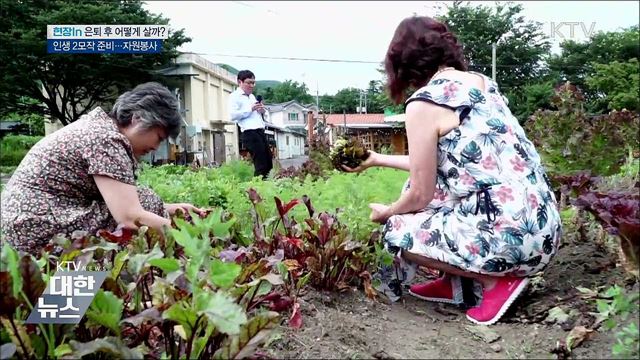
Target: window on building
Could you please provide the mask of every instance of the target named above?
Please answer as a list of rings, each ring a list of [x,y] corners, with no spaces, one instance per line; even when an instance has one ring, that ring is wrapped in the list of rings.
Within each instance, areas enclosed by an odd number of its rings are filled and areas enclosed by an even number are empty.
[[[298,121],[298,113],[288,113],[288,120],[291,121]]]
[[[289,145],[289,136],[286,136],[286,145]]]

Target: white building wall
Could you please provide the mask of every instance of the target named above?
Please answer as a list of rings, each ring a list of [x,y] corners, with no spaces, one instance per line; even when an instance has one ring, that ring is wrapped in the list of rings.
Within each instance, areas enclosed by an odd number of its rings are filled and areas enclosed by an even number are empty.
[[[289,147],[286,143],[286,135],[288,134],[281,132],[277,132],[276,135],[276,139],[278,150],[278,158],[281,159],[286,159],[291,158]]]
[[[278,131],[276,134],[276,139],[278,150],[278,159],[288,159],[290,158],[304,155],[304,137],[300,135],[288,132],[284,132]],[[287,137],[288,139],[288,145],[287,142]]]
[[[269,114],[267,120],[273,124],[277,126],[283,127],[284,125],[283,112],[279,111],[277,112],[269,112]]]
[[[297,142],[296,146],[295,146],[293,155],[296,156],[300,156],[304,155],[304,151],[305,151],[304,147],[305,141],[305,137],[303,136],[296,136]]]

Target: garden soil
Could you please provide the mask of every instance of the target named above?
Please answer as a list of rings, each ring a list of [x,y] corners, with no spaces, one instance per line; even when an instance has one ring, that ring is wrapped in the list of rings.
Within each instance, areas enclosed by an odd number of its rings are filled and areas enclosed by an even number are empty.
[[[568,240],[562,245],[553,262],[541,277],[534,278],[527,289],[497,324],[488,327],[478,326],[467,320],[464,311],[456,306],[426,302],[406,294],[398,303],[389,304],[380,299],[370,301],[360,289],[338,294],[312,291],[302,296],[303,325],[300,329],[282,328],[272,338],[264,352],[267,356],[278,359],[287,358],[339,359],[370,358],[382,359],[503,358],[513,359],[524,358],[546,359],[567,358],[612,358],[611,348],[615,340],[613,332],[599,326],[594,316],[588,313],[596,311],[594,299],[585,299],[576,288],[581,287],[602,291],[615,283],[624,283],[624,272],[617,262],[617,258],[592,241]],[[581,326],[592,331],[572,352],[562,351],[562,345],[573,328]],[[549,315],[556,314],[554,307],[562,308],[563,319],[554,322]]]

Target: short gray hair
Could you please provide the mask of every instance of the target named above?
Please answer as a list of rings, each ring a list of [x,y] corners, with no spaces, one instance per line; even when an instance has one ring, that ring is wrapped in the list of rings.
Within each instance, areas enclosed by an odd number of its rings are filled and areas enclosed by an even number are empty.
[[[179,110],[179,102],[175,95],[164,86],[156,82],[148,82],[137,86],[132,90],[124,93],[118,97],[109,115],[114,118],[119,126],[125,127],[131,124],[132,117],[137,114],[148,128],[157,127],[161,127],[165,129],[168,136],[175,139],[179,134],[182,121]]]

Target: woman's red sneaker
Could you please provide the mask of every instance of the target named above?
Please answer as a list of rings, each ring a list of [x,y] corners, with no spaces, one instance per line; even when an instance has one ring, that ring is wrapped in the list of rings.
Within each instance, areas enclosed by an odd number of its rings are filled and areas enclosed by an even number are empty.
[[[445,276],[432,281],[420,284],[412,285],[409,290],[410,294],[420,299],[428,301],[455,304],[451,279],[447,276]]]
[[[497,279],[495,286],[490,290],[483,291],[482,301],[479,306],[469,309],[466,314],[468,319],[476,324],[485,325],[491,325],[498,321],[504,314],[510,306],[526,287],[529,281],[528,278],[503,277]]]

